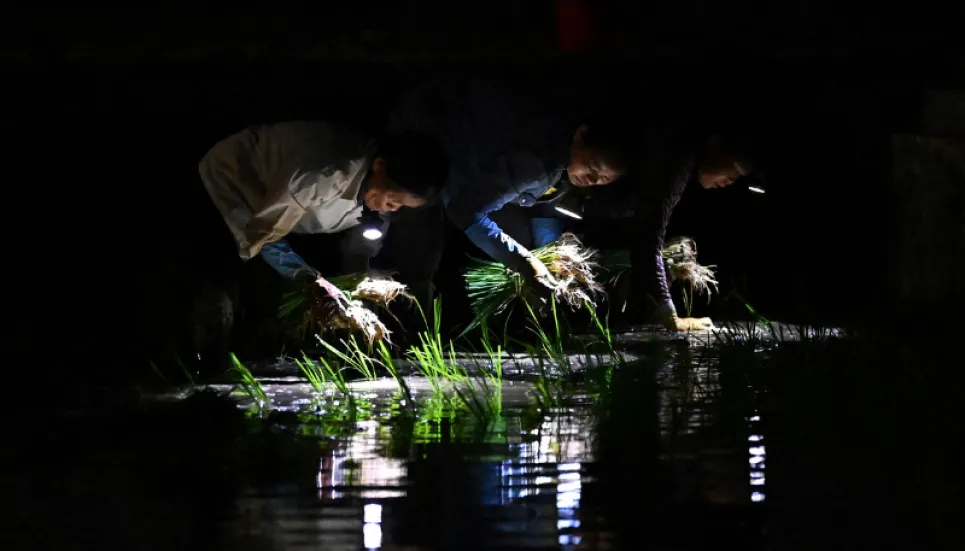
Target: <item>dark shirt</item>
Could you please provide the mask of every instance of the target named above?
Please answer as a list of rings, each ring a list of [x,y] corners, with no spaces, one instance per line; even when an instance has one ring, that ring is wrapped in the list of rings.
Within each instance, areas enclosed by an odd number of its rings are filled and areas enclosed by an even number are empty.
[[[494,259],[517,271],[524,271],[529,252],[508,235],[488,216],[510,202],[530,208],[547,190],[558,182],[569,158],[569,149],[579,122],[573,117],[563,117],[557,103],[548,98],[546,92],[525,93],[517,87],[489,80],[451,80],[431,83],[418,88],[403,99],[393,112],[389,126],[390,131],[413,130],[427,132],[437,137],[446,149],[450,159],[450,172],[443,197],[448,217],[480,248]]]
[[[634,233],[631,257],[635,291],[652,296],[659,306],[672,305],[662,252],[667,228],[673,212],[687,185],[696,176],[695,160],[698,147],[705,139],[705,133],[690,126],[649,131],[650,137],[645,140],[644,153],[638,165],[632,169],[632,186],[622,193],[608,194],[588,201],[585,210],[586,217],[633,218]]]

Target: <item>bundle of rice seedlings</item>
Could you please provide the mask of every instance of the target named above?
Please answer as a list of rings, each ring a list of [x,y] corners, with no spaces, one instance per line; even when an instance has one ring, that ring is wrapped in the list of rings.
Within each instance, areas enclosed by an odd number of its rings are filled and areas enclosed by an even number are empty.
[[[293,336],[303,339],[312,333],[317,334],[333,329],[348,329],[360,332],[370,345],[376,341],[387,340],[390,332],[376,314],[364,306],[366,302],[384,308],[398,297],[413,298],[407,292],[404,285],[387,277],[371,277],[365,274],[349,274],[325,280],[321,278],[313,284],[283,295],[278,315],[288,326]]]
[[[365,277],[357,284],[351,294],[354,298],[371,302],[376,304],[384,308],[400,296],[410,300],[415,298],[408,293],[405,285],[389,278],[383,277],[374,278],[370,277]]]
[[[697,253],[695,241],[688,237],[680,237],[672,239],[665,244],[663,251],[663,256],[671,275],[671,281],[679,280],[690,284],[691,294],[707,294],[709,303],[711,296],[711,292],[717,292],[718,288],[714,270],[715,266],[703,266],[696,261]]]
[[[576,309],[587,303],[594,305],[596,298],[604,291],[595,278],[597,251],[587,248],[572,234],[564,234],[560,240],[532,251],[533,256],[546,266],[555,279],[550,290],[557,301]],[[506,311],[520,298],[527,298],[527,294],[534,293],[521,275],[507,268],[499,262],[482,260],[473,258],[474,265],[465,274],[467,289],[474,313],[474,319],[465,332],[479,326],[482,321]]]
[[[706,294],[709,302],[713,293],[718,291],[718,284],[714,270],[715,266],[703,266],[697,262],[697,251],[695,241],[688,237],[674,237],[666,241],[663,250],[663,256],[669,282],[680,281],[688,286],[683,288],[684,298],[689,312],[692,295]],[[626,250],[607,251],[603,254],[602,263],[604,268],[611,274],[607,282],[614,286],[618,280],[628,274],[631,267],[630,252]]]

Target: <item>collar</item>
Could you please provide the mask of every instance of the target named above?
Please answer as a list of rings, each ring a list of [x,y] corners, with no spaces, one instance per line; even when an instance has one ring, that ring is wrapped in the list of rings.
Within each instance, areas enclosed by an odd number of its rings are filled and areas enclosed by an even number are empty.
[[[360,173],[362,178],[358,178],[359,183],[356,187],[354,180],[342,197],[347,200],[351,200],[352,196],[351,192],[354,187],[356,189],[354,196],[357,205],[362,208],[359,218],[360,222],[366,218],[373,218],[388,219],[389,213],[378,213],[369,209],[364,202],[364,195],[368,188],[371,163],[373,159],[369,159],[365,168]]]

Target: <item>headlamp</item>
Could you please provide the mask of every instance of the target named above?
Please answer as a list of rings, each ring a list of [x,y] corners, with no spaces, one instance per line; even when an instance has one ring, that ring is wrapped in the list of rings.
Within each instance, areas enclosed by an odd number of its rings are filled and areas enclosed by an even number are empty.
[[[583,207],[581,198],[578,194],[569,192],[571,193],[565,193],[555,204],[555,210],[569,217],[580,220],[583,218]]]

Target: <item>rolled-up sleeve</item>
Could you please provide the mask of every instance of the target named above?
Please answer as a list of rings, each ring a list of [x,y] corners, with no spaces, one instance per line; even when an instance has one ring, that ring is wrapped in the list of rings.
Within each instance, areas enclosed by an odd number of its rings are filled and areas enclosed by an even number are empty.
[[[505,232],[490,218],[489,214],[518,198],[522,192],[549,186],[542,164],[536,156],[530,153],[520,153],[500,157],[490,170],[455,183],[454,191],[447,205],[447,214],[455,225],[464,231],[469,239],[493,259],[518,272],[525,271],[531,253]]]
[[[693,164],[693,158],[660,159],[645,170],[643,185],[646,191],[639,196],[634,217],[637,236],[631,255],[633,271],[637,289],[650,296],[662,307],[673,308],[663,257],[663,250],[667,227],[673,212],[687,184]]]
[[[242,258],[249,259],[257,255],[266,244],[278,241],[289,234],[304,214],[305,210],[294,198],[288,189],[284,189],[269,200],[264,207],[253,214],[244,227],[244,236],[247,246],[239,250]]]

